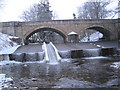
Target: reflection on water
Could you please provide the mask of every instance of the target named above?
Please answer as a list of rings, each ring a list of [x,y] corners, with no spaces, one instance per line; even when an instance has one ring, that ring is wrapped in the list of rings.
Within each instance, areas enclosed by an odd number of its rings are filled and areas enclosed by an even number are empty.
[[[3,68],[3,73],[7,75],[5,76],[11,77],[13,80],[13,87],[26,87],[33,88],[31,87],[44,88],[83,88],[102,87],[120,87],[120,86],[118,83],[118,69],[111,67],[112,64],[116,62],[118,62],[119,59],[115,57],[103,58],[103,57],[101,58],[92,59],[94,58],[89,59],[85,58],[79,59],[74,59],[68,60],[71,62],[68,62],[65,60],[59,64],[55,65],[51,65],[44,63],[32,62],[34,63],[25,62],[27,63],[14,64],[4,65]]]

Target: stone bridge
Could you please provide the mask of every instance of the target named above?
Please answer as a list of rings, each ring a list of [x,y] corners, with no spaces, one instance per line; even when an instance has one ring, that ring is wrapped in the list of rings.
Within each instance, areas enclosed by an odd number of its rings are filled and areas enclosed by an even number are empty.
[[[30,36],[28,35],[30,35],[38,30],[47,29],[49,28],[50,29],[60,34],[66,38],[69,33],[73,31],[77,33],[79,36],[81,32],[88,29],[93,29],[102,33],[107,39],[108,40],[116,40],[118,39],[118,35],[120,32],[118,19],[100,19],[98,20],[54,20],[50,21],[36,22],[1,22],[0,25],[0,32],[11,35],[17,36],[23,39],[24,40]]]

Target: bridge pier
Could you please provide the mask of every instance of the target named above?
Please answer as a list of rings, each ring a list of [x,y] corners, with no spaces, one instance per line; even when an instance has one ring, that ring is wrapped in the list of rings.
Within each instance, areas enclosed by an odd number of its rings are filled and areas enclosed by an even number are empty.
[[[67,36],[67,42],[75,43],[79,42],[79,35],[75,32],[70,32]]]

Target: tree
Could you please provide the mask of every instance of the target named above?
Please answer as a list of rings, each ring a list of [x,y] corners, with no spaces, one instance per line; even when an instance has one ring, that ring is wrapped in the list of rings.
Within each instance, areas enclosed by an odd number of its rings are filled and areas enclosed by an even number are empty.
[[[119,19],[120,17],[120,1],[118,1],[118,7],[115,8],[114,13],[112,17],[113,19],[117,14]]]
[[[103,19],[111,15],[112,14],[112,10],[108,10],[107,7],[111,2],[106,2],[103,0],[94,0],[94,3],[92,0],[89,2],[85,2],[83,6],[78,8],[78,18],[81,19]]]
[[[29,7],[31,8],[23,12],[22,17],[21,18],[26,21],[45,21],[52,20],[53,14],[52,16],[52,11],[50,11],[50,6],[48,0],[42,0],[40,3],[36,4],[35,4],[31,7]]]

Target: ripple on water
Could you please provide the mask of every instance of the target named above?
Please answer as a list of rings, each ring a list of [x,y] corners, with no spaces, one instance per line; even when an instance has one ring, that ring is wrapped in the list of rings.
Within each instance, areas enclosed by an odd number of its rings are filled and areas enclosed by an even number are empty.
[[[44,87],[53,88],[85,88],[104,87],[112,87],[115,85],[117,85],[117,75],[116,69],[114,69],[111,67],[112,63],[116,63],[115,62],[114,58],[112,58],[108,57],[108,58],[101,57],[99,58],[92,58],[70,59],[65,59],[60,62],[60,64],[52,65],[47,64],[43,62],[37,62],[39,61],[31,62],[26,62],[18,64],[18,63],[11,64],[2,66],[3,70],[2,70],[4,74],[13,79],[14,87],[36,87],[40,88]],[[116,80],[114,80],[115,78]]]

